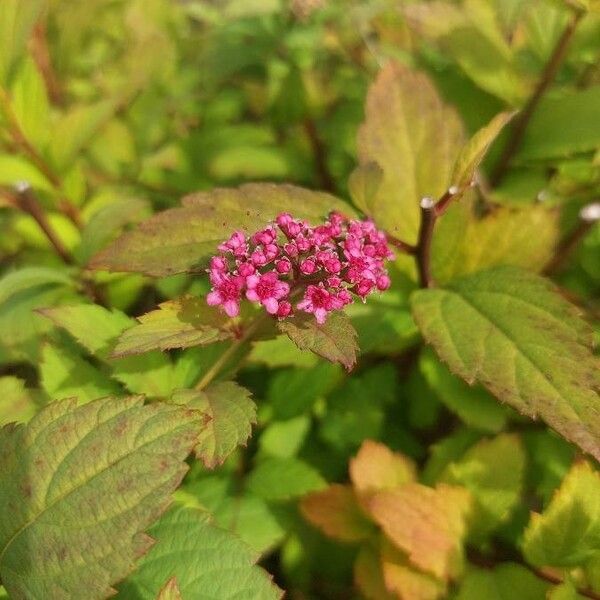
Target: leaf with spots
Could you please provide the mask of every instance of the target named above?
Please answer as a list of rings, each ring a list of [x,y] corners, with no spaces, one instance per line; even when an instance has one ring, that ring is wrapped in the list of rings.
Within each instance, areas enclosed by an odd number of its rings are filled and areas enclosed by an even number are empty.
[[[106,248],[94,256],[88,265],[91,269],[124,272],[138,272],[156,276],[164,276],[203,268],[220,243],[229,237],[235,229],[251,233],[263,227],[281,212],[290,212],[297,218],[305,219],[314,224],[319,224],[333,210],[353,214],[352,208],[340,200],[326,193],[313,191],[291,185],[265,183],[261,184],[246,184],[236,188],[218,188],[210,191],[193,194],[183,199],[181,207],[168,209],[143,222],[133,230],[124,234]]]
[[[278,323],[279,329],[289,337],[300,350],[308,350],[334,363],[341,363],[349,372],[355,364],[358,350],[357,339],[357,333],[346,314],[337,312],[329,315],[326,322],[320,326],[312,315],[300,314],[291,319]]]
[[[114,358],[156,350],[166,350],[174,348],[184,348],[214,343],[231,337],[232,333],[225,328],[226,321],[222,313],[208,306],[203,298],[187,296],[160,304],[158,309],[145,314],[138,318],[139,324],[127,329],[120,337],[111,355]]]
[[[133,569],[134,561],[152,546],[152,540],[143,532],[167,507],[170,495],[178,485],[187,469],[184,461],[196,440],[197,418],[194,411],[160,403],[145,405],[140,397],[99,399],[77,407],[75,400],[59,401],[50,404],[26,425],[7,425],[0,432],[0,578],[12,598],[72,598],[101,599],[111,595],[113,585]]]
[[[497,267],[456,280],[443,289],[418,290],[411,297],[413,314],[422,334],[452,371],[470,383],[478,381],[499,399],[532,418],[540,417],[564,437],[600,460],[600,414],[598,410],[600,375],[597,358],[591,353],[592,333],[576,308],[560,296],[548,280],[514,267]]]

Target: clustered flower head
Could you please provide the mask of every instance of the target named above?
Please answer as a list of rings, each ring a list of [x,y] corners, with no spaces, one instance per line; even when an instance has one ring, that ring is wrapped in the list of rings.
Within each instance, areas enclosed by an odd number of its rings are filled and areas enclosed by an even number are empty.
[[[330,312],[342,309],[353,302],[355,295],[364,301],[371,292],[389,289],[390,279],[383,262],[393,257],[384,234],[369,220],[350,220],[337,213],[332,213],[324,224],[312,228],[306,221],[295,219],[288,213],[282,213],[268,226],[249,237],[239,230],[217,248],[221,252],[212,258],[208,271],[212,288],[207,297],[207,304],[220,307],[229,317],[236,317],[239,313],[240,302],[244,295],[250,301],[263,305],[268,313],[282,319],[291,316],[295,309],[314,314],[318,324],[324,323]]]

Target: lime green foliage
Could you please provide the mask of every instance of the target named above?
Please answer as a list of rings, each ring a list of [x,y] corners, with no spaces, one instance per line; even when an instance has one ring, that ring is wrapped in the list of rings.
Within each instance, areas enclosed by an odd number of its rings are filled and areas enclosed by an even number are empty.
[[[598,364],[591,351],[591,333],[573,306],[568,304],[544,279],[509,266],[485,271],[455,281],[442,290],[426,290],[415,292],[412,297],[413,313],[424,335],[452,370],[470,383],[480,382],[499,398],[530,417],[541,417],[564,436],[594,456],[600,459],[600,422],[597,411],[598,390],[600,385]]]
[[[135,573],[119,586],[118,598],[154,599],[167,578],[176,577],[181,596],[202,599],[223,598],[237,598],[245,600],[275,600],[281,597],[281,592],[262,569],[253,565],[257,556],[232,534],[212,524],[208,513],[196,509],[176,507],[164,515],[150,530],[150,535],[156,540],[156,544],[142,559]]]
[[[144,406],[139,397],[97,400],[77,409],[74,401],[53,402],[26,426],[5,426],[1,431],[2,449],[2,506],[0,524],[0,574],[8,592],[16,597],[55,597],[62,594],[101,599],[110,594],[112,585],[129,573],[134,560],[147,550],[152,541],[142,532],[167,506],[170,494],[177,486],[186,471],[184,460],[193,445],[197,418],[194,412],[167,405]]]

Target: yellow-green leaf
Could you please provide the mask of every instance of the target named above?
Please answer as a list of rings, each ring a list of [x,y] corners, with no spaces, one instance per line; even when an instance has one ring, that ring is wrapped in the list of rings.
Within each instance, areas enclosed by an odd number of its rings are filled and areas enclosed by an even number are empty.
[[[454,162],[463,142],[463,127],[454,109],[444,104],[427,76],[395,63],[390,63],[381,70],[368,92],[366,108],[366,120],[359,131],[357,144],[360,165],[376,162],[383,171],[382,181],[374,195],[359,195],[357,199],[359,208],[374,218],[377,223],[391,233],[409,243],[416,241],[419,224],[419,202],[423,196],[438,197],[444,193],[450,184]]]

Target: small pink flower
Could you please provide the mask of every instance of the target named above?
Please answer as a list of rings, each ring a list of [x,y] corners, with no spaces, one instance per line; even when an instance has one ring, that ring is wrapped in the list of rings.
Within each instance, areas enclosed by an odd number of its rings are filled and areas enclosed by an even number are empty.
[[[374,286],[374,282],[370,279],[363,279],[359,281],[356,287],[356,294],[364,301],[366,296],[370,293]]]
[[[286,243],[284,246],[284,250],[285,252],[288,256],[293,258],[298,256],[299,252],[297,245],[293,242],[289,242],[291,243]]]
[[[306,291],[303,299],[297,306],[297,308],[306,312],[314,314],[318,323],[323,324],[326,320],[328,312],[332,309],[332,296],[323,286],[309,285]]]
[[[287,301],[280,301],[278,309],[276,315],[281,319],[285,318],[291,315],[292,313],[292,305]]]
[[[223,252],[231,251],[236,256],[241,256],[247,253],[247,244],[246,239],[242,231],[237,231],[232,234],[229,240],[220,245],[219,245],[218,249]]]
[[[236,317],[239,313],[239,303],[241,298],[241,294],[244,282],[243,278],[239,276],[223,275],[219,283],[213,285],[213,290],[207,296],[207,304],[213,306],[220,306],[229,317]]]
[[[275,262],[276,270],[281,274],[285,274],[289,273],[292,267],[291,263],[288,259],[284,258],[279,260]]]
[[[247,289],[246,296],[249,300],[261,303],[270,314],[276,314],[279,307],[279,300],[285,297],[289,292],[289,284],[278,279],[277,273],[271,271],[262,275],[256,274],[249,276],[246,280]]]
[[[384,291],[388,289],[391,285],[391,281],[390,277],[386,274],[382,274],[377,277],[376,284],[378,290],[380,291]]]
[[[300,264],[300,271],[305,275],[311,275],[316,271],[317,267],[316,262],[312,259],[304,259]]]
[[[250,262],[244,262],[238,265],[238,272],[240,276],[247,277],[255,272],[255,266]]]
[[[252,238],[255,243],[259,244],[268,245],[273,243],[276,238],[276,234],[275,230],[271,225],[263,230],[256,233]]]
[[[306,252],[311,249],[312,245],[311,240],[307,238],[302,236],[298,236],[295,241],[299,252]]]

